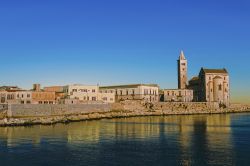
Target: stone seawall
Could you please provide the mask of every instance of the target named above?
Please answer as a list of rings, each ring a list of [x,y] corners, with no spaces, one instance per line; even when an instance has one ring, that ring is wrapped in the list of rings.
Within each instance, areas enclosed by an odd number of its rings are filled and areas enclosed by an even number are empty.
[[[13,104],[8,106],[7,116],[10,118],[16,118],[35,117],[43,117],[58,116],[71,115],[84,114],[88,114],[96,112],[96,113],[101,112],[105,112],[110,111],[110,105],[108,104],[76,104],[66,105],[60,104],[56,105],[28,104]]]
[[[250,111],[250,106],[246,105],[233,105],[229,108],[224,108],[220,107],[218,103],[170,103],[164,102],[152,103],[148,103],[137,101],[123,101],[125,102],[110,104],[90,104],[68,105],[9,105],[8,111],[2,111],[2,114],[0,114],[0,126],[30,125],[39,124],[47,124],[62,123],[74,121],[91,120],[95,119],[110,118],[132,117],[137,116],[151,116],[174,115],[178,115],[203,114],[226,113],[234,113]]]

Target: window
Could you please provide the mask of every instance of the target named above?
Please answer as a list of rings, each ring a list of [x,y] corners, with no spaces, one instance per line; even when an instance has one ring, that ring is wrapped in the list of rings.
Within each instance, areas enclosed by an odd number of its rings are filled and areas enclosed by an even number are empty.
[[[186,64],[185,63],[181,63],[182,66],[186,66]]]
[[[92,97],[92,101],[96,101],[96,97]]]
[[[32,102],[30,101],[25,102],[28,104],[29,104]]]
[[[129,95],[129,91],[127,89],[126,94]]]
[[[107,97],[103,97],[103,101],[107,101]]]
[[[211,91],[212,92],[213,92],[212,88]]]
[[[135,94],[135,90],[133,88],[132,92],[133,96]]]
[[[24,98],[24,95],[22,93],[22,98]]]
[[[218,88],[220,92],[222,89],[222,85],[220,84]]]
[[[77,89],[72,89],[72,92],[77,92]]]
[[[94,89],[92,89],[92,92],[95,93],[97,91]]]
[[[110,101],[113,101],[113,98],[110,98]]]
[[[27,94],[27,98],[30,98],[30,94]]]
[[[120,95],[122,95],[123,94],[121,89],[120,91]]]

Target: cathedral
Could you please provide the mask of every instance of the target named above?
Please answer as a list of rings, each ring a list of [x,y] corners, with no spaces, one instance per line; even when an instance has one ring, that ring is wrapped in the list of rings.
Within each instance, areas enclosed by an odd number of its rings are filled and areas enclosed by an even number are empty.
[[[187,73],[188,69],[188,64],[187,60],[184,55],[183,51],[181,51],[179,58],[177,61],[178,69],[178,89],[164,89],[164,101],[185,102],[192,102],[190,101],[199,102],[218,102],[223,105],[227,106],[229,105],[230,97],[229,72],[225,69],[209,69],[201,68],[199,75],[194,77],[188,81],[188,77]]]
[[[227,106],[229,105],[230,97],[230,96],[229,75],[227,70],[225,69],[209,69],[201,68],[200,72],[198,77],[194,77],[189,81],[189,85],[188,87],[194,91],[194,101],[211,102],[218,102]]]

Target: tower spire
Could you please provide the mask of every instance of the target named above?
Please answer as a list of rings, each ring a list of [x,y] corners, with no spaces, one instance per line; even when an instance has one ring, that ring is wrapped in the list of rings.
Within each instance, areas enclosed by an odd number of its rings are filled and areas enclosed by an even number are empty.
[[[186,89],[187,87],[187,61],[182,50],[181,51],[178,62],[178,89]]]
[[[183,50],[181,50],[179,58],[179,60],[186,60],[186,58],[185,58]]]

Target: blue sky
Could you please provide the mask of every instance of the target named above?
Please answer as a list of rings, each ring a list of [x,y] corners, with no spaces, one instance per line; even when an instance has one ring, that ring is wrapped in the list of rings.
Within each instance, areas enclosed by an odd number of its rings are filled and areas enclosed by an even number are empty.
[[[110,85],[111,84],[144,83],[157,83],[163,88],[177,88],[177,68],[176,63],[180,50],[184,50],[185,55],[189,62],[189,78],[198,74],[201,67],[212,68],[227,68],[231,77],[231,88],[232,100],[236,102],[241,101],[250,102],[250,40],[250,2],[246,0],[212,0],[206,1],[194,0],[75,0],[9,0],[0,2],[0,85],[18,85],[24,88],[31,88],[32,83],[40,82],[43,86],[54,85],[61,85],[73,83]]]

